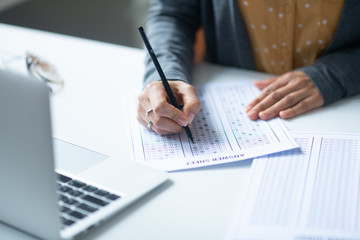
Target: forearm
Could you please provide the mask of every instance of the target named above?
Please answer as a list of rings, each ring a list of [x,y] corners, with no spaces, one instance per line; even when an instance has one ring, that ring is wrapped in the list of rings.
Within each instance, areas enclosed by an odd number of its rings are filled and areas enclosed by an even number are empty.
[[[193,47],[196,31],[199,27],[200,23],[199,9],[198,2],[193,0],[152,0],[148,15],[147,26],[147,32],[149,39],[163,69],[165,74],[168,79],[177,79],[187,82],[191,81],[193,52]],[[160,79],[149,56],[147,56],[145,61],[146,69],[144,80],[144,86],[152,82]]]

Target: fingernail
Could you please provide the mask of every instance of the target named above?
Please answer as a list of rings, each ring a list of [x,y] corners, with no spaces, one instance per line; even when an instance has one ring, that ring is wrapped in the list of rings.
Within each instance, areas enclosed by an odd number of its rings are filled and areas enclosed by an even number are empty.
[[[250,116],[258,115],[258,112],[254,110],[251,111],[247,114]]]
[[[262,111],[264,112],[260,112],[259,114],[260,118],[265,119],[269,118],[270,114],[266,112]]]
[[[190,113],[188,119],[189,119],[189,123],[193,123],[192,122],[195,116],[193,113]]]
[[[287,118],[288,116],[287,112],[285,111],[281,111],[279,114],[280,117],[283,118]]]
[[[250,111],[248,114],[249,118],[253,120],[258,119],[258,112],[254,110]]]
[[[178,123],[183,126],[187,126],[187,119],[185,117],[181,117],[178,119]]]
[[[245,111],[247,112],[254,106],[252,105],[248,105],[245,107]]]
[[[255,86],[263,83],[261,82],[263,81],[256,80],[253,82]]]

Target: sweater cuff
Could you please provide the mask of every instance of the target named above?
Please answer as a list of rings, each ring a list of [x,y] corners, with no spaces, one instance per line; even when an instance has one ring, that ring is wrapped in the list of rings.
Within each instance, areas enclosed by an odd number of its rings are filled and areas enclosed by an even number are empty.
[[[332,103],[344,97],[342,86],[332,77],[330,72],[324,67],[320,66],[313,65],[298,69],[298,70],[304,72],[310,79],[315,85],[320,92],[323,98],[324,102],[324,106]]]
[[[167,71],[169,72],[164,72],[164,73],[166,77],[169,81],[174,81],[174,80],[178,81],[182,81],[186,83],[190,84],[185,74],[179,71]],[[144,80],[143,89],[149,84],[155,81],[161,81],[161,79],[157,71],[155,71],[150,74],[151,75],[146,76]]]

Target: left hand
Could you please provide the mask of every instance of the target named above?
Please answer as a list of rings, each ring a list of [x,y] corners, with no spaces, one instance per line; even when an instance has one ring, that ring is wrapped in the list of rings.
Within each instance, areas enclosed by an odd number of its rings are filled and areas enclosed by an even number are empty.
[[[298,71],[290,72],[283,75],[261,81],[255,81],[254,84],[262,91],[258,97],[252,101],[246,106],[246,110],[250,119],[255,120],[259,118],[265,120],[267,120],[279,116],[284,119],[287,119],[295,117],[311,110],[323,106],[324,102],[322,95],[314,84],[305,73]]]

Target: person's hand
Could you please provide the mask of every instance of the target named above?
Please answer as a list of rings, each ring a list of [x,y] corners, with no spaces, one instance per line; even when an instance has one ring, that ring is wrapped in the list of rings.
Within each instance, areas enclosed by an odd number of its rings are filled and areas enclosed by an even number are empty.
[[[300,115],[313,109],[321,107],[324,103],[323,97],[312,81],[309,78],[306,74],[300,71],[293,71],[280,76],[264,80],[265,81],[255,81],[254,84],[262,91],[257,98],[250,102],[245,108],[250,119],[255,120],[259,118],[265,120],[267,120],[279,116],[284,119],[288,119]]]
[[[139,102],[137,112],[137,118],[140,123],[148,128],[150,120],[153,124],[150,124],[152,130],[161,135],[178,133],[186,126],[192,122],[196,114],[200,110],[201,106],[194,87],[182,81],[168,81],[178,104],[183,107],[183,111],[181,111],[172,105],[163,85],[161,81],[157,81],[149,84],[138,97]],[[148,117],[146,113],[148,110]]]

